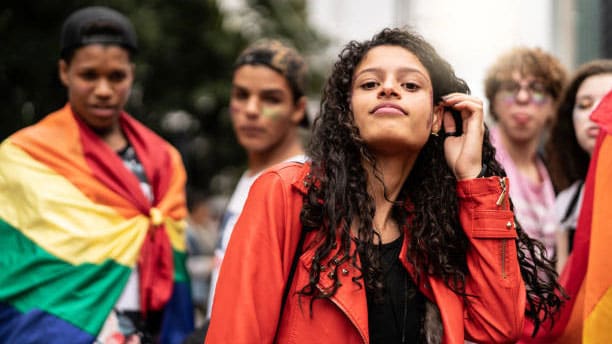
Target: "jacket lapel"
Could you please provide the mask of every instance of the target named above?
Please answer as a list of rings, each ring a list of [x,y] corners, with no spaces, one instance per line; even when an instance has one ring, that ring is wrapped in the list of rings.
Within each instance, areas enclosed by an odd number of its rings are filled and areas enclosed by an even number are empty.
[[[333,257],[335,252],[333,252],[320,262],[321,266],[321,272],[319,281],[316,286],[321,290],[325,290],[329,288],[333,285],[333,277],[335,273],[338,277],[338,281],[341,285],[330,299],[349,319],[363,338],[364,342],[368,342],[369,337],[368,326],[368,317],[365,287],[362,281],[360,286],[352,280],[360,274],[359,270],[352,265],[349,259],[339,264],[329,257]],[[301,264],[310,272],[316,247],[306,244],[308,248],[300,258]],[[314,233],[311,233],[305,242],[309,243],[313,238]],[[351,252],[355,249],[354,243],[351,243]],[[336,247],[340,247],[339,239],[336,244]]]

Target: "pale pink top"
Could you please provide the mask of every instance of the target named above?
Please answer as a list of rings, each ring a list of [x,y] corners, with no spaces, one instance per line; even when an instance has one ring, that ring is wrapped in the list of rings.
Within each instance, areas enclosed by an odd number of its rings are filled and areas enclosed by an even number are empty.
[[[523,230],[532,238],[538,239],[545,245],[548,257],[552,258],[555,252],[555,241],[556,219],[553,212],[555,201],[555,195],[551,180],[543,161],[538,157],[536,162],[541,181],[541,183],[534,183],[521,173],[516,167],[514,162],[503,145],[499,136],[499,131],[497,127],[490,130],[490,137],[492,142],[496,149],[496,158],[501,164],[505,170],[509,179],[510,185],[510,196],[514,206],[515,215]]]

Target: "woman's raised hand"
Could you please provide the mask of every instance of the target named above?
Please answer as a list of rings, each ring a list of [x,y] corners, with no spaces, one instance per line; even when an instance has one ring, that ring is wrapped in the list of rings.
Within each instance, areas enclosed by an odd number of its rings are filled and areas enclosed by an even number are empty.
[[[443,97],[443,101],[440,105],[446,108],[452,108],[460,113],[462,121],[462,131],[461,136],[457,134],[457,124],[449,110],[444,110],[443,123],[445,134],[444,146],[445,156],[448,164],[458,180],[470,179],[478,176],[482,168],[482,151],[485,128],[484,124],[483,105],[482,101],[476,97],[461,93],[452,93]]]

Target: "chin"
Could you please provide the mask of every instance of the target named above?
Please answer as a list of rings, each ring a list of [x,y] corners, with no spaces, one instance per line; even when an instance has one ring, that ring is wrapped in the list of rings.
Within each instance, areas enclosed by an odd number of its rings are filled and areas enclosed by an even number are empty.
[[[367,144],[371,151],[378,155],[378,154],[389,155],[408,154],[419,153],[426,143],[426,141],[421,142],[421,141],[416,142],[414,141],[406,141],[405,136],[404,138],[395,140],[391,138],[384,139],[379,141],[371,142]]]

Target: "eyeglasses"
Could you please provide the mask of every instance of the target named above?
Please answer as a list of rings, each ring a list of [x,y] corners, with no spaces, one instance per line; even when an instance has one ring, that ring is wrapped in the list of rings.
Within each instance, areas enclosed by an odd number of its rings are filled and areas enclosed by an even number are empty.
[[[519,83],[515,81],[507,81],[501,83],[498,93],[501,98],[505,103],[509,104],[521,102],[530,102],[536,105],[544,105],[549,99],[549,93],[546,87],[540,81],[523,82]],[[528,98],[518,99],[519,93],[523,89],[527,92]]]

